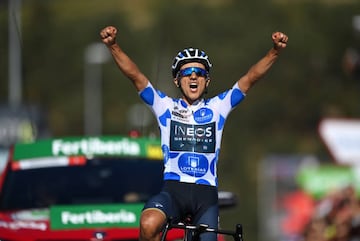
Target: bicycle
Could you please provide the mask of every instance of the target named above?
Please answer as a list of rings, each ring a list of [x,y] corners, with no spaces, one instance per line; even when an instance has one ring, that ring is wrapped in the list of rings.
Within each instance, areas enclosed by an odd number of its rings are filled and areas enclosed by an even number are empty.
[[[200,234],[207,232],[212,232],[217,234],[221,234],[225,235],[232,236],[234,241],[243,241],[243,229],[241,224],[236,224],[235,230],[233,231],[221,229],[209,228],[208,225],[204,224],[194,225],[190,224],[187,222],[173,222],[173,218],[169,218],[163,230],[161,238],[161,241],[165,241],[168,231],[172,229],[182,229],[186,232],[185,233],[183,241],[199,241],[200,239]]]

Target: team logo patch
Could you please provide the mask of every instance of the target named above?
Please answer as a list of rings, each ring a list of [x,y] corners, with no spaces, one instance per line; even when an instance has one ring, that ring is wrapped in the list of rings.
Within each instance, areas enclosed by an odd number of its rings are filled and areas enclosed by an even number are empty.
[[[198,110],[194,113],[194,118],[197,123],[205,123],[211,121],[211,120],[213,117],[213,111],[210,109],[206,108],[202,108]]]
[[[201,177],[205,175],[207,173],[209,166],[208,162],[205,156],[199,154],[193,153],[185,153],[179,157],[178,164],[178,166],[182,173],[184,173],[191,176],[197,177]]]

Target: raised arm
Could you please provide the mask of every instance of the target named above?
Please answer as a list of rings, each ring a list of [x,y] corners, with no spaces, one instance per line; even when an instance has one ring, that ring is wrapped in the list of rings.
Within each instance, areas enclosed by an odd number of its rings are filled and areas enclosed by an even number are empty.
[[[238,84],[240,89],[246,94],[252,86],[260,79],[265,75],[277,59],[281,50],[285,48],[287,44],[288,38],[284,33],[276,32],[272,34],[273,47],[269,50],[267,54],[249,69],[247,73],[238,80]]]
[[[137,91],[141,91],[147,86],[148,82],[147,78],[140,70],[137,66],[127,55],[120,47],[116,42],[117,30],[114,26],[109,26],[101,30],[100,35],[103,43],[107,46],[111,53],[115,62],[124,75],[130,79],[134,85]]]

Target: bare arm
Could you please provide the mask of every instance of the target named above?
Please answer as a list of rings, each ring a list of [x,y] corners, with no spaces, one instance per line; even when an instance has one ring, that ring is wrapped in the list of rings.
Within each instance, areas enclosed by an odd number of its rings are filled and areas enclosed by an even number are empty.
[[[116,40],[117,29],[113,26],[109,26],[101,30],[100,35],[103,43],[107,46],[111,53],[115,62],[124,75],[130,79],[134,85],[137,91],[143,90],[147,85],[149,80],[147,78],[140,70],[134,62],[127,55],[120,47],[117,43]]]
[[[272,34],[272,38],[274,46],[269,50],[267,54],[249,69],[247,73],[238,80],[238,85],[241,90],[246,94],[252,86],[260,79],[265,75],[278,58],[280,51],[286,47],[288,39],[286,35],[280,32],[276,32]]]

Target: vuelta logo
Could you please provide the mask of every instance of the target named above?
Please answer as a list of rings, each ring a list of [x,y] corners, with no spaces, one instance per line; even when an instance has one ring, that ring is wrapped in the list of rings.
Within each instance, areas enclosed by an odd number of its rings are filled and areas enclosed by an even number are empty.
[[[207,172],[209,167],[207,159],[202,155],[191,153],[193,154],[184,154],[180,156],[178,162],[178,166],[181,171],[182,172],[191,176],[197,177],[201,177],[205,175]]]
[[[204,123],[208,122],[213,118],[213,114],[212,110],[211,110],[207,108],[202,108],[198,110],[194,113],[194,118],[197,123]]]

